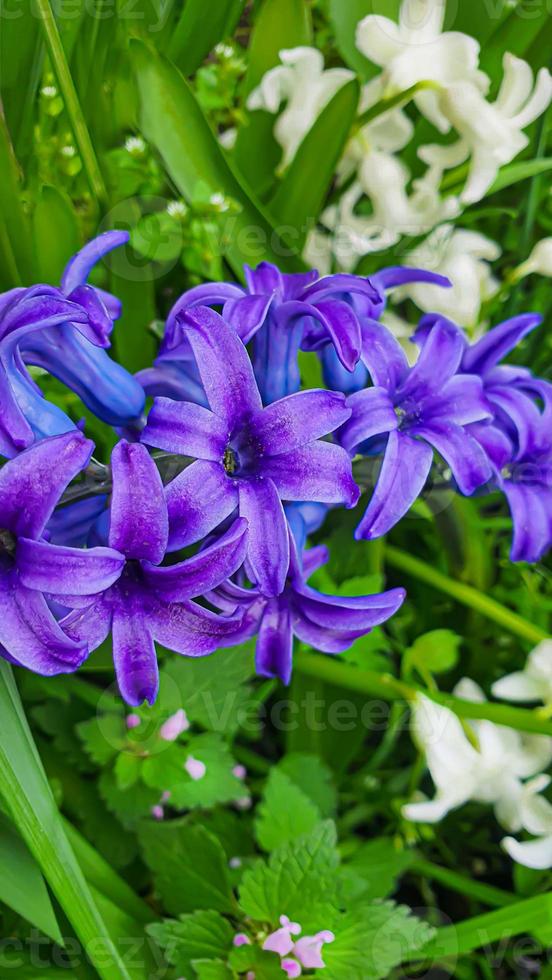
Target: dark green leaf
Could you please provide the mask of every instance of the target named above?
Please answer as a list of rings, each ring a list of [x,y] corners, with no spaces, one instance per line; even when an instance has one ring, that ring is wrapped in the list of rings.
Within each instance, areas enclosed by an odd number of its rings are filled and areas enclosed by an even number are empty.
[[[311,802],[308,796],[281,771],[274,767],[271,771],[264,790],[263,797],[257,811],[255,826],[256,838],[260,846],[267,851],[271,851],[305,834],[309,834],[320,821],[321,816],[317,806]]]
[[[150,925],[147,930],[164,952],[166,958],[176,969],[178,975],[187,976],[192,971],[192,960],[201,959],[225,959],[232,948],[232,942],[235,930],[219,913],[212,910],[199,910],[190,914],[180,916],[179,920],[168,920]]]
[[[56,942],[62,943],[61,934],[51,902],[40,869],[20,837],[4,815],[0,813],[0,901],[6,904],[33,925]]]
[[[193,74],[206,56],[219,42],[231,34],[244,5],[244,0],[219,0],[209,8],[209,16],[206,16],[204,0],[187,0],[179,20],[173,30],[167,53],[171,59],[185,75]]]

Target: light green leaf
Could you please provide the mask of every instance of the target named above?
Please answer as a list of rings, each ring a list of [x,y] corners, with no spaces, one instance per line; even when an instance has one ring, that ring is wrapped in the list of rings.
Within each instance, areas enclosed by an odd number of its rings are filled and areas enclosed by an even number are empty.
[[[166,958],[175,968],[178,975],[184,976],[192,972],[192,960],[205,959],[209,960],[225,959],[232,948],[232,942],[235,931],[229,923],[217,912],[206,909],[180,916],[178,920],[166,920],[161,923],[153,923],[147,928],[148,932],[163,951]]]
[[[28,727],[11,670],[5,661],[0,661],[0,794],[17,828],[40,867],[49,885],[82,943],[88,950],[90,959],[102,980],[126,980],[131,976],[120,957],[74,856]]]
[[[167,53],[171,59],[185,75],[192,75],[200,65],[205,57],[215,46],[220,41],[231,35],[244,5],[244,0],[219,0],[210,7],[208,16],[206,16],[204,0],[187,0],[178,22],[173,29]]]
[[[179,698],[175,709],[183,706],[189,719],[205,728],[220,733],[233,734],[242,720],[248,719],[247,704],[251,697],[251,689],[246,682],[254,676],[254,645],[249,642],[232,648],[218,651],[216,657],[190,658],[171,658],[162,670],[160,686],[160,698]]]
[[[44,185],[38,195],[32,219],[34,244],[36,255],[37,270],[40,281],[57,285],[67,262],[80,246],[79,230],[76,215],[69,197],[62,191],[52,186]],[[55,235],[51,232],[55,228]]]
[[[249,973],[255,976],[255,980],[282,980],[282,970],[280,958],[276,953],[262,950],[258,945],[245,945],[233,949],[229,957],[229,963],[236,973],[243,975]]]
[[[40,870],[25,844],[5,816],[0,813],[0,900],[56,942],[62,943],[62,938],[53,908]]]
[[[235,904],[228,875],[227,860],[219,841],[200,826],[191,824],[183,820],[169,822],[142,824],[139,835],[146,862],[153,872],[155,884],[167,910],[175,914],[202,909],[210,909],[230,913],[235,912]]]
[[[258,808],[255,823],[255,832],[258,843],[265,851],[271,851],[305,834],[309,834],[320,821],[321,817],[318,807],[312,803],[308,796],[282,772],[275,768],[271,771],[264,789],[263,797]]]
[[[362,907],[339,917],[333,923],[332,930],[335,934],[335,942],[323,946],[323,956],[326,967],[323,976],[329,980],[379,980],[388,976],[393,968],[409,958],[412,953],[424,946],[435,931],[421,920],[412,916],[408,908],[387,902]]]
[[[238,202],[241,208],[239,214],[230,216],[221,237],[223,251],[237,275],[241,276],[244,262],[256,264],[262,259],[272,261],[290,272],[303,266],[295,253],[280,238],[260,205],[240,182],[233,172],[221,147],[210,128],[188,84],[176,68],[141,41],[132,40],[131,53],[138,83],[141,107],[141,126],[145,136],[160,153],[168,173],[185,199],[191,203],[194,199],[199,184],[205,184],[212,193],[222,193]]]
[[[454,667],[458,659],[458,651],[462,640],[459,635],[450,630],[444,629],[437,629],[417,637],[413,644],[405,651],[404,658],[405,671],[412,667],[416,667],[423,671],[437,674],[448,671]]]
[[[351,860],[343,866],[342,871],[346,873],[352,872],[360,881],[360,888],[357,892],[357,897],[365,901],[381,898],[385,898],[394,890],[397,878],[412,864],[415,856],[412,852],[398,849],[394,841],[390,838],[380,837],[365,843],[355,852]]]
[[[285,914],[300,921],[304,929],[324,927],[319,923],[331,905],[332,896],[335,892],[335,871],[339,860],[335,845],[336,835],[334,823],[327,821],[318,825],[312,833],[274,851],[267,862],[260,860],[244,873],[240,889],[240,904],[245,913],[255,920],[276,926],[280,915]]]
[[[165,750],[143,761],[142,778],[146,785],[157,788],[160,794],[164,791],[170,791],[171,804],[178,809],[206,808],[221,803],[229,802],[247,796],[247,790],[242,782],[231,773],[235,763],[227,746],[218,735],[206,733],[192,738],[184,745],[176,743],[167,746]],[[185,764],[189,756],[203,763],[207,769],[201,778],[193,780],[185,768]]]
[[[323,817],[331,817],[335,810],[337,802],[337,793],[333,781],[333,775],[330,769],[319,756],[310,753],[292,752],[283,757],[278,764],[278,769],[287,775],[292,782],[301,789],[318,808]]]
[[[334,176],[336,167],[350,134],[357,110],[359,98],[359,87],[357,81],[353,79],[340,89],[323,110],[301,143],[293,160],[270,202],[270,209],[275,218],[285,226],[290,226],[300,232],[302,245],[308,232],[317,219]]]
[[[197,974],[198,980],[232,980],[234,975],[231,969],[221,960],[193,960],[193,967]]]
[[[521,181],[529,179],[549,171],[552,169],[552,158],[544,158],[525,161],[514,162],[502,168],[486,196],[506,188]]]

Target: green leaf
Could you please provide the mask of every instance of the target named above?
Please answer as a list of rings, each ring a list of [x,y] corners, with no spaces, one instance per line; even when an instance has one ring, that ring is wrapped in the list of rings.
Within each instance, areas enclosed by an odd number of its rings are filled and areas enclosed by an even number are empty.
[[[176,968],[176,974],[183,976],[188,975],[192,969],[192,961],[200,959],[225,959],[231,950],[235,929],[217,912],[206,909],[180,916],[178,920],[166,920],[161,923],[152,923],[147,930],[162,950],[168,962]]]
[[[57,188],[45,184],[38,194],[32,220],[37,269],[40,281],[57,285],[67,262],[80,246],[79,228],[75,212],[68,196]],[[55,228],[55,234],[51,233]]]
[[[323,928],[320,922],[331,903],[331,898],[335,891],[335,871],[339,860],[335,845],[336,835],[334,823],[327,821],[318,825],[312,833],[274,851],[267,862],[260,860],[243,874],[239,895],[241,906],[245,913],[255,920],[276,926],[280,915],[285,914],[300,921],[304,928]]]
[[[99,715],[81,723],[76,726],[77,733],[84,745],[86,751],[94,762],[99,766],[104,766],[113,759],[125,746],[126,732],[123,714],[108,713]]]
[[[40,867],[44,876],[83,945],[87,948],[90,959],[102,980],[127,980],[130,976],[115,947],[74,856],[28,727],[11,670],[5,661],[0,661],[0,794],[17,828]]]
[[[22,205],[21,196],[20,176],[4,117],[0,112],[0,288],[8,289],[14,286],[28,284],[34,280],[33,246],[29,219]]]
[[[116,760],[114,770],[116,781],[119,789],[123,791],[133,786],[139,778],[142,765],[142,760],[128,752],[124,752],[119,754]]]
[[[334,942],[323,946],[323,956],[326,967],[324,974],[325,980],[373,980],[387,977],[393,969],[426,944],[435,931],[424,922],[412,916],[408,908],[388,902],[361,907],[334,920],[332,930],[335,934]]]
[[[359,83],[354,79],[341,87],[323,110],[301,143],[295,156],[269,204],[271,213],[285,226],[290,226],[300,232],[302,244],[320,212],[333,179],[336,167],[350,134],[357,110],[359,98]]]
[[[264,789],[263,797],[258,808],[255,823],[256,840],[265,851],[272,851],[284,844],[312,831],[320,821],[321,816],[317,806],[311,802],[307,795],[282,772],[275,768],[271,771]]]
[[[280,958],[276,953],[264,951],[257,945],[245,945],[233,949],[229,957],[229,962],[234,971],[242,975],[253,974],[256,980],[282,980],[282,970]]]
[[[229,649],[218,651],[217,657],[189,658],[171,658],[161,672],[160,689],[160,698],[170,700],[171,705],[176,697],[175,708],[183,707],[191,721],[218,733],[233,734],[241,723],[248,718],[247,705],[251,698],[251,689],[246,682],[254,676],[254,644],[246,643]]]
[[[209,8],[209,16],[206,16],[204,0],[187,0],[179,20],[173,30],[167,53],[171,59],[185,75],[192,75],[216,44],[231,34],[244,6],[244,0],[219,0]]]
[[[142,824],[139,835],[146,862],[153,872],[156,887],[168,911],[174,914],[201,909],[212,909],[222,912],[231,913],[235,911],[235,904],[229,880],[226,856],[218,840],[200,826],[181,820],[170,822]]]
[[[481,52],[481,68],[490,75],[493,80],[502,79],[502,65],[504,53],[508,52],[523,58],[535,39],[541,35],[548,36],[548,51],[550,51],[551,30],[552,26],[549,11],[546,3],[538,4],[528,4],[529,10],[523,11],[523,1],[518,10],[518,5],[510,11],[509,16],[497,24],[496,28],[483,46]]]
[[[279,54],[281,50],[312,43],[312,30],[308,5],[304,0],[264,0],[254,23],[249,46],[248,70],[244,86],[244,96],[248,95],[259,83],[264,74],[279,63]],[[274,115],[264,111],[246,112],[244,124],[239,128],[234,154],[237,167],[257,193],[264,193],[274,182],[274,173],[283,152],[273,136]]]
[[[211,193],[222,193],[240,204],[240,212],[230,216],[220,239],[223,251],[236,273],[241,276],[243,262],[257,264],[262,258],[274,262],[290,272],[302,268],[301,260],[280,238],[260,205],[239,181],[233,172],[221,147],[210,128],[188,84],[176,68],[141,41],[132,40],[130,48],[139,88],[141,107],[141,126],[145,136],[156,148],[164,162],[167,172],[189,204],[193,201],[199,184],[205,184]]]
[[[450,630],[444,629],[437,629],[419,636],[405,652],[404,661],[405,670],[413,666],[429,672],[438,674],[452,669],[457,662],[459,649],[462,639],[459,635]]]
[[[337,801],[337,793],[333,781],[333,774],[329,768],[319,756],[310,753],[292,752],[283,757],[278,764],[278,769],[287,775],[292,782],[301,789],[318,808],[323,817],[331,817],[336,809]]]
[[[193,960],[193,967],[197,974],[198,980],[232,980],[234,975],[231,969],[223,962],[219,960]]]
[[[385,898],[394,890],[397,878],[412,864],[415,856],[412,852],[398,849],[394,841],[390,838],[383,837],[374,839],[361,845],[350,860],[343,866],[342,871],[346,873],[352,872],[360,881],[360,888],[355,896],[365,901],[369,901],[380,898]]]
[[[227,746],[220,737],[211,733],[207,733],[192,738],[184,745],[176,743],[167,745],[165,750],[143,761],[142,779],[148,786],[157,788],[160,794],[164,791],[170,791],[171,805],[179,809],[206,808],[221,803],[229,802],[247,796],[247,791],[242,782],[233,775],[232,770],[235,763]],[[205,774],[199,779],[192,779],[184,767],[189,755],[204,764],[206,768]]]
[[[40,869],[28,849],[6,817],[0,813],[0,900],[60,945],[63,941],[53,908]]]
[[[486,195],[487,197],[491,194],[504,189],[518,182],[529,179],[549,171],[552,167],[552,158],[544,158],[525,161],[514,162],[502,168]]]

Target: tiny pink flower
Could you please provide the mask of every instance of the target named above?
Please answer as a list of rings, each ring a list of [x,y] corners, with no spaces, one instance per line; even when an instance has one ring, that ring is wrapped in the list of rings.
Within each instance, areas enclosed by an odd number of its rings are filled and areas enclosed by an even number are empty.
[[[161,739],[171,742],[176,740],[181,733],[185,731],[191,726],[184,709],[179,709],[163,723],[159,731],[159,735]]]
[[[237,809],[245,811],[250,809],[252,806],[252,801],[249,796],[245,796],[239,798],[234,801],[234,804]]]
[[[246,980],[256,980],[256,976],[254,972],[255,971],[248,971],[246,975]]]
[[[171,795],[171,791],[165,790],[162,794],[161,799],[161,803],[166,802],[170,799]]]
[[[240,780],[244,780],[247,775],[247,771],[246,767],[240,764],[236,764],[232,769],[232,773],[234,777]]]
[[[133,713],[126,716],[126,725],[127,729],[131,730],[137,727],[141,724],[141,719],[137,714]]]
[[[158,820],[162,820],[164,817],[164,808],[160,805],[154,805],[151,809],[151,814],[154,819]]]
[[[281,928],[270,934],[265,940],[262,949],[275,952],[282,956],[286,956],[292,951],[294,943],[292,936],[297,935],[301,932],[301,926],[297,923],[291,922],[287,916],[283,915],[279,917]]]
[[[323,943],[332,943],[335,938],[334,934],[328,930],[319,931],[315,936],[305,936],[300,938],[293,946],[293,953],[304,967],[312,969],[326,967],[321,955]]]
[[[194,782],[201,779],[205,776],[206,770],[206,765],[202,762],[191,755],[189,755],[184,764],[185,769]]]
[[[233,941],[233,945],[236,947],[240,947],[246,945],[251,945],[251,941],[249,937],[244,933],[239,933],[234,936]]]
[[[281,964],[282,970],[286,973],[289,978],[296,978],[300,976],[302,971],[300,963],[293,959],[286,959],[281,959]]]

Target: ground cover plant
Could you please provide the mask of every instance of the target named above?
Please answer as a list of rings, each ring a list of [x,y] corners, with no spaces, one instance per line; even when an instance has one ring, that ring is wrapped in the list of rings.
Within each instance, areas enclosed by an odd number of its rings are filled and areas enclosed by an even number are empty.
[[[544,2],[455,3],[450,0],[237,0],[94,3],[2,0],[0,27],[0,976],[226,980],[309,976],[338,980],[453,976],[467,979],[552,976],[552,662],[550,560],[552,537],[552,415],[550,291],[552,272],[550,12]]]

